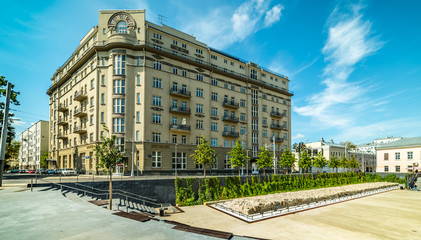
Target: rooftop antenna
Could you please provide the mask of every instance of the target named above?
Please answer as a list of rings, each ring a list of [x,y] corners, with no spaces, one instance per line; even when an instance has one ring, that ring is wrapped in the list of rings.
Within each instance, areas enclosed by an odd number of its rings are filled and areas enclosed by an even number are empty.
[[[168,20],[167,19],[167,17],[160,14],[158,14],[158,19],[162,27],[164,21]]]

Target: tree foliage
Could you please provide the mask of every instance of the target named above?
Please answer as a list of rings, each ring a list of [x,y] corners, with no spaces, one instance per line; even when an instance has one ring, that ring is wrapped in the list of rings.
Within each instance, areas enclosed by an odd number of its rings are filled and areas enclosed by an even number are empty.
[[[328,163],[328,166],[334,170],[336,167],[336,173],[338,169],[339,166],[340,168],[340,159],[336,156],[331,156],[331,157]]]
[[[257,162],[259,169],[261,169],[263,168],[265,175],[265,168],[269,168],[273,166],[273,162],[272,157],[273,157],[272,152],[268,149],[267,149],[265,145],[260,149],[260,153],[259,151]]]
[[[194,154],[190,155],[194,160],[195,164],[202,164],[204,171],[204,177],[206,177],[206,166],[211,166],[214,164],[215,158],[215,150],[211,147],[209,143],[205,138],[203,135],[200,141],[198,146],[197,144],[197,149],[196,149]]]
[[[239,174],[240,176],[240,169],[245,166],[248,161],[249,158],[246,153],[246,149],[243,148],[239,140],[237,140],[235,145],[228,154],[230,155],[229,161],[233,167],[238,167]]]
[[[340,160],[339,166],[343,168],[345,171],[348,167],[348,161],[346,157],[344,156],[346,155],[343,155]]]
[[[307,152],[308,151],[302,151],[300,155],[300,158],[298,162],[299,168],[303,169],[306,172],[312,166],[312,162],[310,157]]]
[[[354,169],[359,168],[359,164],[357,160],[356,161],[355,156],[352,156],[350,160],[349,158],[348,165],[348,167],[352,169]]]
[[[41,168],[48,168],[48,164],[46,160],[47,160],[49,156],[48,153],[49,152],[44,152],[42,156],[41,157],[40,162]]]
[[[15,129],[13,126],[12,127],[14,114],[11,112],[9,112],[8,125],[8,133],[6,143],[10,144],[15,137]],[[6,97],[6,92],[7,84],[8,82],[4,76],[0,76],[0,96]],[[14,84],[11,84],[11,90],[10,103],[16,105],[20,105],[19,100],[18,102],[17,97],[20,93],[14,90],[13,90],[15,86]],[[5,104],[5,102],[0,102],[0,119],[3,120]],[[2,125],[0,125],[0,133],[2,130]]]
[[[314,158],[313,163],[314,167],[318,167],[320,169],[326,166],[327,164],[326,158],[323,156],[322,152],[318,152],[317,156]]]
[[[294,165],[296,161],[296,159],[294,155],[289,149],[286,149],[282,154],[281,158],[280,159],[280,163],[279,163],[281,167],[285,167],[287,170],[287,174],[289,171]]]

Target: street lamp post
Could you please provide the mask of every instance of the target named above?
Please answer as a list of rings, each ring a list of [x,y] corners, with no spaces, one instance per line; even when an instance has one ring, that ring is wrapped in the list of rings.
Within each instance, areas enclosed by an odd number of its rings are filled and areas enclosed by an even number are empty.
[[[177,150],[178,143],[176,143],[175,146],[175,178],[177,178],[177,167],[178,163]]]
[[[275,150],[275,134],[273,137],[273,164],[274,174],[276,174],[276,157],[275,153],[276,155]]]
[[[133,116],[133,130],[132,145],[132,158],[131,171],[131,175],[129,176],[134,177],[134,149],[135,133],[135,129],[134,124],[135,126],[134,122],[135,124],[135,116]]]
[[[248,161],[249,163],[248,157],[247,142],[245,143],[247,154],[247,168],[246,172],[247,170],[247,176],[248,174]],[[244,139],[246,135],[250,133],[250,131],[246,133],[242,136],[241,142],[244,142]],[[244,175],[244,166],[242,166],[241,173],[241,175]]]

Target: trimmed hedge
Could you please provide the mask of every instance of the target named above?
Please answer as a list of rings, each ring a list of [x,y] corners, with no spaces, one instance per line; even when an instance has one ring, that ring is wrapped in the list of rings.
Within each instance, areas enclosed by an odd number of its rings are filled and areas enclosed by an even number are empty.
[[[218,178],[214,177],[208,178],[179,178],[175,179],[176,203],[181,206],[188,206],[202,204],[204,202],[221,200],[253,196],[263,195],[281,192],[295,191],[353,184],[369,182],[394,182],[406,184],[406,176],[402,180],[394,174],[387,175],[383,178],[377,174],[365,173],[367,174],[350,172],[348,173],[324,173],[320,174],[292,175],[254,176],[248,177],[232,177]]]

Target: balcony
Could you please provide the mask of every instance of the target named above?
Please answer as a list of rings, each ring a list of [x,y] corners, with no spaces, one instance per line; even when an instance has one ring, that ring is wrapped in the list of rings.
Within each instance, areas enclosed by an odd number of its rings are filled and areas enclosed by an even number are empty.
[[[237,109],[239,108],[239,103],[238,103],[234,101],[224,101],[223,104],[224,107],[227,107]]]
[[[74,100],[77,101],[82,101],[88,98],[87,97],[86,90],[84,93],[81,89],[80,91],[77,91],[74,95]]]
[[[279,124],[271,124],[271,127],[269,128],[274,129],[282,130],[283,128],[283,126]]]
[[[280,137],[275,137],[275,142],[283,142],[284,139]],[[273,137],[270,137],[270,141],[273,142]]]
[[[170,112],[173,113],[177,114],[190,115],[191,113],[191,109],[189,108],[182,108],[170,107]]]
[[[191,98],[191,92],[183,89],[171,88],[170,91],[170,95],[184,98]]]
[[[72,114],[76,117],[83,117],[87,115],[86,110],[86,108],[78,109],[77,107],[74,111],[74,114]]]
[[[223,121],[238,123],[239,122],[239,118],[234,116],[230,116],[226,115],[227,116],[223,116]]]
[[[60,103],[57,110],[60,112],[66,112],[68,109],[67,105],[61,104]]]
[[[225,137],[231,137],[238,138],[239,136],[239,132],[225,131],[223,133],[224,138]]]
[[[63,118],[59,118],[57,124],[63,126],[68,125],[68,120]]]
[[[68,138],[67,133],[59,133],[58,132],[57,139],[63,139],[63,140]]]
[[[86,127],[87,126],[75,126],[73,130],[73,133],[82,134],[86,133],[87,132]]]
[[[171,124],[170,126],[170,130],[184,132],[190,132],[191,129],[189,125],[183,125]]]
[[[281,118],[285,115],[284,114],[278,111],[272,111],[270,114],[270,116],[275,117]]]

